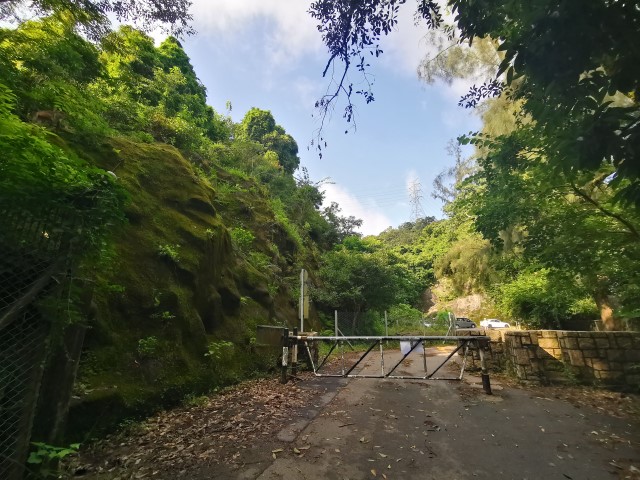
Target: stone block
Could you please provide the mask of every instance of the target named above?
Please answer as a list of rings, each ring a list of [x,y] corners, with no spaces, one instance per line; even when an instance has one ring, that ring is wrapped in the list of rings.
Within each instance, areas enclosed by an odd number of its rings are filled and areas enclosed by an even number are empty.
[[[549,352],[553,357],[559,360],[560,360],[563,358],[562,351],[560,348],[554,348]]]
[[[591,359],[591,367],[596,370],[607,371],[611,370],[611,369],[608,362],[604,360],[600,359]]]
[[[568,352],[567,351],[569,359],[569,363],[574,366],[581,367],[585,365],[584,358],[581,350],[570,350]]]
[[[633,348],[633,338],[630,336],[623,334],[621,335],[617,335],[616,338],[616,343],[619,349],[620,348],[625,349],[629,349]]]
[[[623,371],[623,363],[617,362],[609,361],[609,365],[611,370],[618,371]]]
[[[598,358],[600,357],[600,353],[595,349],[584,349],[583,352],[584,357],[587,358]]]
[[[628,350],[624,352],[625,359],[628,363],[629,362],[635,363],[640,362],[640,350],[636,350],[634,349],[632,350]]]
[[[515,363],[519,365],[529,365],[530,363],[530,359],[528,350],[522,349],[517,349],[519,350],[515,350]]]
[[[596,346],[600,349],[607,349],[611,347],[609,338],[607,337],[603,337],[605,338],[594,338]]]
[[[573,337],[565,337],[560,339],[560,344],[562,348],[570,350],[578,349],[578,342],[577,338]]]
[[[595,340],[593,338],[589,338],[579,337],[578,342],[579,348],[584,349],[591,349],[596,348]]]
[[[541,330],[539,336],[542,338],[548,339],[549,338],[557,338],[559,332],[551,330]]]
[[[557,339],[558,338],[540,338],[538,344],[539,347],[545,349],[550,349],[559,348],[559,343]]]
[[[610,349],[606,351],[606,355],[608,359],[608,360],[618,362],[624,361],[625,355],[625,351],[621,349]]]

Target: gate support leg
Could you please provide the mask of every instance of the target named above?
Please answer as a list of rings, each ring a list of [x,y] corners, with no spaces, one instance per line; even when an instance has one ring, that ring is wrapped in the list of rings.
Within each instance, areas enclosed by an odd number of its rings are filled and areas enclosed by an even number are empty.
[[[291,347],[291,358],[292,374],[295,379],[297,373],[298,351],[298,328],[296,327],[293,329],[294,341]]]
[[[283,330],[282,341],[282,352],[281,375],[281,383],[286,385],[287,381],[288,357],[289,355],[289,332],[288,328]]]
[[[478,346],[478,350],[480,358],[481,366],[481,371],[482,385],[484,390],[486,394],[490,395],[492,394],[490,382],[486,361],[485,351],[484,350],[485,346],[485,342],[479,342]]]

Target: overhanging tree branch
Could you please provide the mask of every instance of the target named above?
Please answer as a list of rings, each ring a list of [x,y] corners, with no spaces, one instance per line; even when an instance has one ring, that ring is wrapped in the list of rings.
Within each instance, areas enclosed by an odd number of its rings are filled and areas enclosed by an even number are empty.
[[[592,205],[603,214],[617,221],[627,228],[628,232],[637,240],[640,240],[640,233],[631,222],[624,218],[620,215],[607,209],[585,192],[572,183],[571,188],[574,193],[588,203]]]

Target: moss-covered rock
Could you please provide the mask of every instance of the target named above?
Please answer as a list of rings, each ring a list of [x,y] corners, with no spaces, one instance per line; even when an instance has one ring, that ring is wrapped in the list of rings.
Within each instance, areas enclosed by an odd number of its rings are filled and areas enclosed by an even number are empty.
[[[77,382],[77,396],[70,413],[68,440],[76,440],[114,426],[125,417],[141,415],[176,402],[188,394],[205,392],[216,386],[235,381],[274,364],[264,355],[256,355],[252,341],[257,324],[277,323],[294,325],[296,318],[295,302],[291,298],[290,283],[298,270],[299,246],[277,219],[265,189],[247,178],[238,186],[232,200],[224,199],[203,175],[172,146],[160,144],[142,144],[123,139],[114,139],[94,152],[91,160],[101,167],[114,172],[131,197],[126,209],[127,224],[115,232],[110,252],[92,274],[96,281],[94,300],[97,307],[96,318],[87,334]],[[229,229],[242,225],[255,232],[251,252],[241,252],[232,244]],[[215,177],[226,185],[235,179],[233,175],[220,170]],[[227,342],[233,346],[220,358],[216,342]]]

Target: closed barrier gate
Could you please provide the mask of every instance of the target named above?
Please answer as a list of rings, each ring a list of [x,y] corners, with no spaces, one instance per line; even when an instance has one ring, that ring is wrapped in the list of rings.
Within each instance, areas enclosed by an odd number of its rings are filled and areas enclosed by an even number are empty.
[[[489,345],[489,337],[485,336],[318,336],[312,333],[298,333],[297,329],[290,330],[284,327],[258,326],[257,343],[282,347],[281,380],[285,384],[289,377],[289,371],[296,376],[299,356],[307,362],[316,376],[323,377],[412,379],[410,380],[463,380],[468,354],[477,350],[480,361],[482,374],[482,383],[485,393],[491,394],[490,380],[486,363],[486,351]],[[396,373],[399,367],[413,353],[422,356],[423,371],[419,374],[404,374]],[[440,355],[432,361],[427,362],[427,348],[441,342],[456,342],[455,347],[445,355]],[[459,370],[455,376],[442,375],[443,368],[457,352],[461,354],[462,360]],[[363,372],[363,361],[368,358],[372,358],[374,354],[379,356],[379,370]],[[388,359],[393,355],[389,355],[389,342],[395,347],[399,342],[401,354],[399,359],[385,364],[385,347]],[[350,346],[357,343],[363,349],[348,360],[345,356],[345,345]],[[328,351],[320,360],[318,353],[320,343],[328,344]]]

